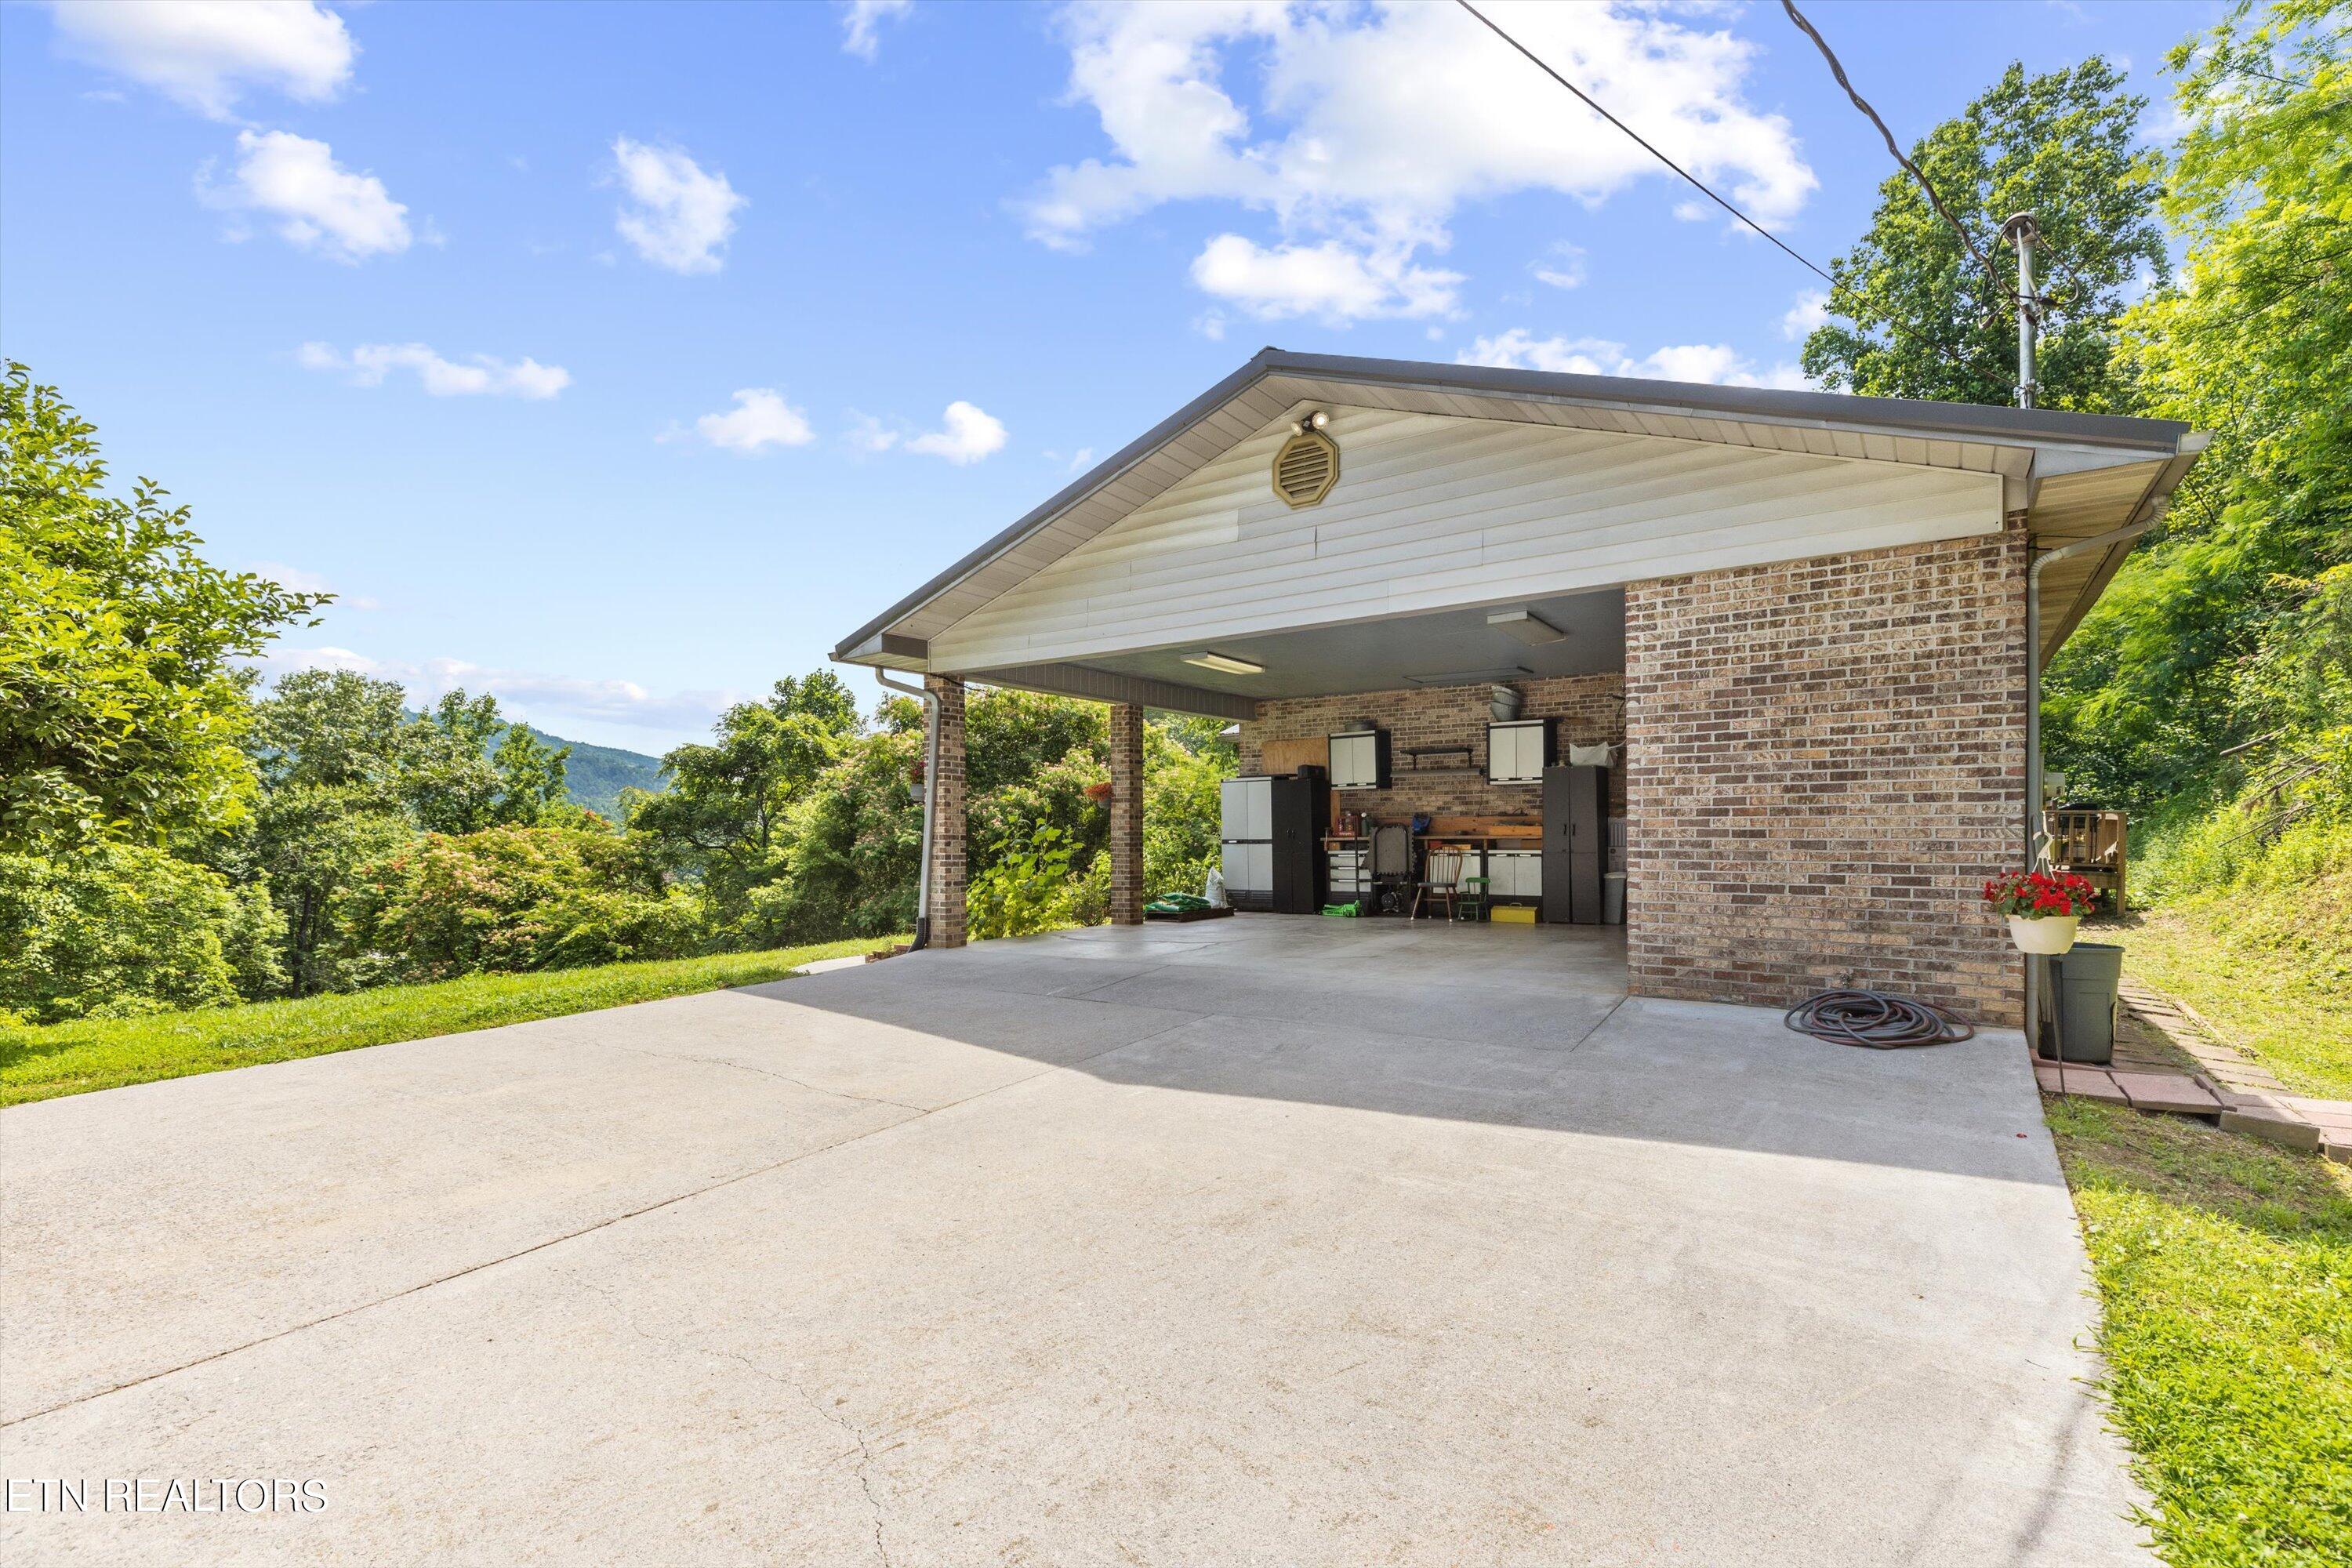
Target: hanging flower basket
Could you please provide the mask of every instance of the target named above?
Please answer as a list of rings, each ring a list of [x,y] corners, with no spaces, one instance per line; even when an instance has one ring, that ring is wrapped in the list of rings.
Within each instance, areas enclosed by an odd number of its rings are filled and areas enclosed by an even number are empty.
[[[1108,780],[1085,785],[1084,793],[1087,798],[1098,802],[1108,802],[1113,797],[1114,786]]]
[[[2089,881],[2079,875],[2030,871],[1991,879],[1984,883],[1983,900],[2006,919],[2013,943],[2021,953],[2055,956],[2069,952],[2074,943],[2081,916],[2093,910],[2096,895]]]

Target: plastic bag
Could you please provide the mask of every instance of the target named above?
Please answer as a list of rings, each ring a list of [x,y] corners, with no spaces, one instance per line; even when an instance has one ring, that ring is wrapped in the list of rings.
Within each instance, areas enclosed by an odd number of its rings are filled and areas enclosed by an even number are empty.
[[[1228,908],[1225,882],[1221,868],[1212,866],[1207,876],[1202,895],[1211,906],[1216,908]]]

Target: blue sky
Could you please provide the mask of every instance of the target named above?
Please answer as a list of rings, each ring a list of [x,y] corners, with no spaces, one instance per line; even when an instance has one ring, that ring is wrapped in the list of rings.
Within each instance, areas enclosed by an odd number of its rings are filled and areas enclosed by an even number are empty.
[[[343,664],[400,678],[421,695],[462,683],[563,736],[652,751],[700,736],[721,705],[819,664],[834,640],[1267,344],[1315,351],[1790,384],[1811,275],[1717,214],[1451,5],[1195,5],[1169,9],[962,5],[140,5],[0,7],[0,345],[97,421],[119,479],[150,474],[191,505],[214,557],[342,594],[321,626],[289,633],[277,662]],[[1820,261],[1861,233],[1890,161],[1776,4],[1482,6],[1580,85]],[[2165,111],[2162,52],[2220,12],[2214,4],[1812,4],[1806,8],[1906,144],[2019,59],[2042,70],[2105,52]]]

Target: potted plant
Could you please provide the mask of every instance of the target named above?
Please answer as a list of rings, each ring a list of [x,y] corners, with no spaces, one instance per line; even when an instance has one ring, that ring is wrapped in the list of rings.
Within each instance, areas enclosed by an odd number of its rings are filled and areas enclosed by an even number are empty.
[[[1100,781],[1086,784],[1083,792],[1088,799],[1100,803],[1108,802],[1114,795],[1114,784],[1108,781]]]
[[[1982,894],[1987,903],[2006,917],[2013,943],[2022,953],[2048,955],[2063,954],[2074,947],[2080,918],[2093,910],[2096,894],[2086,879],[2073,873],[2061,874],[2036,870],[2011,874],[1986,881]]]

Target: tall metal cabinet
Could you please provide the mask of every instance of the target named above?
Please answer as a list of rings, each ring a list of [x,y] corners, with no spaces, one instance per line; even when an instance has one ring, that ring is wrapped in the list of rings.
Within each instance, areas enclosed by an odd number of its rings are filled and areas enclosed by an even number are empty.
[[[1542,913],[1547,923],[1601,924],[1603,910],[1603,875],[1607,861],[1609,770],[1604,767],[1565,765],[1547,769],[1543,775]]]
[[[1328,823],[1328,787],[1321,769],[1303,768],[1294,776],[1256,775],[1228,779],[1221,784],[1222,828],[1221,860],[1229,900],[1236,909],[1286,913],[1317,913],[1323,901],[1324,866],[1322,842]]]

